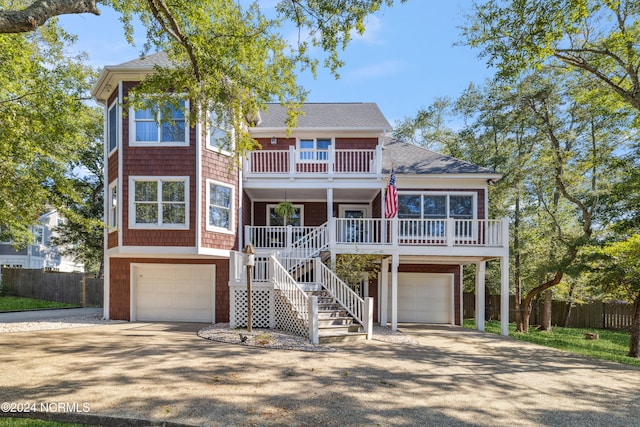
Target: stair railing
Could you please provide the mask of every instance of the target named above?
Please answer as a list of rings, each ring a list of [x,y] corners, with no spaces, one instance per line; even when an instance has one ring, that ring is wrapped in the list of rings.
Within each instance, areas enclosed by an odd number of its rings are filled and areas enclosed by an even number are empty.
[[[308,305],[308,295],[278,260],[273,254],[270,259],[272,277],[275,289],[279,290],[307,326],[309,324]]]
[[[319,270],[319,274],[322,286],[335,298],[337,302],[341,304],[357,322],[366,327],[364,320],[365,318],[365,301],[356,293],[317,257],[316,260],[316,266]]]
[[[328,237],[328,226],[326,222],[302,236],[291,245],[291,247],[280,253],[279,258],[312,258],[320,254],[321,251],[327,250],[329,246]]]

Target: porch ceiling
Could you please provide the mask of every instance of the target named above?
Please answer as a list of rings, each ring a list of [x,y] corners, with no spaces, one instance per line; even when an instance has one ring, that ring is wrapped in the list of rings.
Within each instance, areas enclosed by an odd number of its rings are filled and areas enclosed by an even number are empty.
[[[279,201],[286,200],[294,202],[297,201],[326,201],[327,197],[327,190],[324,188],[286,188],[278,187],[276,188],[245,188],[244,191],[253,201]],[[345,203],[368,203],[372,201],[380,190],[378,189],[333,189],[333,198],[334,202]]]

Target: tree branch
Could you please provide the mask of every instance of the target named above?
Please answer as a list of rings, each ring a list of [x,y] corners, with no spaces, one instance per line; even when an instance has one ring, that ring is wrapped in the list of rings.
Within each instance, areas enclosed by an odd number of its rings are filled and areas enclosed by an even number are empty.
[[[100,11],[95,4],[102,0],[36,0],[23,10],[0,10],[0,33],[19,33],[30,32],[43,25],[49,19],[60,15],[71,14],[90,13],[96,15],[100,15]]]

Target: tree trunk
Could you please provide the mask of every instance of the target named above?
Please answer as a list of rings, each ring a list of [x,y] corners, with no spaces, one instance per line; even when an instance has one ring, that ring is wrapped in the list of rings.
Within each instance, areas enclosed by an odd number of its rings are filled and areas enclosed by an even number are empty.
[[[637,294],[633,304],[632,323],[630,337],[630,342],[629,357],[640,358],[640,294]]]
[[[552,322],[552,297],[553,293],[552,289],[547,289],[545,292],[544,308],[543,311],[542,321],[539,329],[547,332],[551,332],[552,328],[551,326]]]
[[[538,286],[530,291],[524,299],[522,304],[523,310],[523,328],[521,332],[527,333],[529,328],[529,323],[531,308],[531,304],[533,299],[542,292],[558,284],[562,280],[564,273],[561,269],[560,271],[557,271],[552,279]]]
[[[565,327],[569,327],[572,310],[574,301],[575,287],[575,283],[571,283],[568,298],[568,306],[563,325]]]

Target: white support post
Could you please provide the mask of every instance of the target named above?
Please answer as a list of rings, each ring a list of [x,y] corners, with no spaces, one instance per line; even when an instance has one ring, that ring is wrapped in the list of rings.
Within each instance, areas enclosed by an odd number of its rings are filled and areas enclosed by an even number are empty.
[[[502,230],[501,228],[502,233],[501,238],[500,247],[507,248],[509,247],[509,219],[505,217],[502,221]]]
[[[295,175],[296,170],[296,162],[295,155],[296,155],[295,151],[294,146],[289,146],[289,173],[290,179],[294,180],[293,179]]]
[[[376,159],[375,164],[376,170],[375,168],[375,172],[380,178],[382,175],[382,145],[380,142],[376,147]]]
[[[327,210],[326,208],[327,216],[327,222],[329,226],[329,242],[334,245],[335,242],[335,232],[334,227],[331,227],[335,224],[331,222],[334,216],[333,213],[333,188],[327,188],[326,196]],[[332,235],[334,236],[332,241]]]
[[[380,299],[380,314],[379,318],[381,326],[386,327],[387,325],[388,298],[388,287],[389,259],[385,257],[382,261],[380,276],[381,274]]]
[[[397,215],[391,220],[392,228],[391,226],[392,232],[391,230],[392,236],[392,245],[395,249],[396,248],[398,247],[399,237],[399,220]]]
[[[292,247],[293,243],[293,234],[292,227],[291,225],[287,225],[286,232],[286,249],[290,249]]]
[[[332,217],[328,217],[328,241],[329,247],[333,254],[333,248],[335,247],[336,243],[336,218]]]
[[[244,228],[244,245],[242,246],[247,246],[247,245],[252,243],[251,240],[250,226],[249,225],[245,225]]]
[[[486,266],[486,262],[483,261],[476,264],[476,320],[476,329],[480,331],[485,331],[485,286]]]
[[[365,331],[367,334],[367,340],[372,340],[373,322],[373,308],[374,310],[373,301],[373,297],[366,297],[365,300],[363,318]]]
[[[392,257],[391,284],[391,330],[396,332],[397,328],[397,321],[398,303],[397,299],[398,289],[398,274],[399,254],[393,254]]]
[[[455,229],[455,220],[452,218],[448,218],[446,221],[446,242],[447,246],[451,247],[454,243]]]
[[[314,283],[319,284],[317,283],[321,283],[321,278],[320,274],[321,268],[321,259],[320,257],[316,257],[315,259],[314,257]]]
[[[335,168],[335,144],[330,144],[327,155],[328,159],[327,160],[327,171],[330,181],[333,177]]]
[[[308,300],[309,331],[310,341],[314,344],[319,344],[318,323],[318,296],[311,296]]]
[[[503,256],[505,257],[500,257],[501,279],[501,315],[500,319],[501,327],[501,335],[508,336],[509,334],[509,286],[509,260],[508,256]]]

